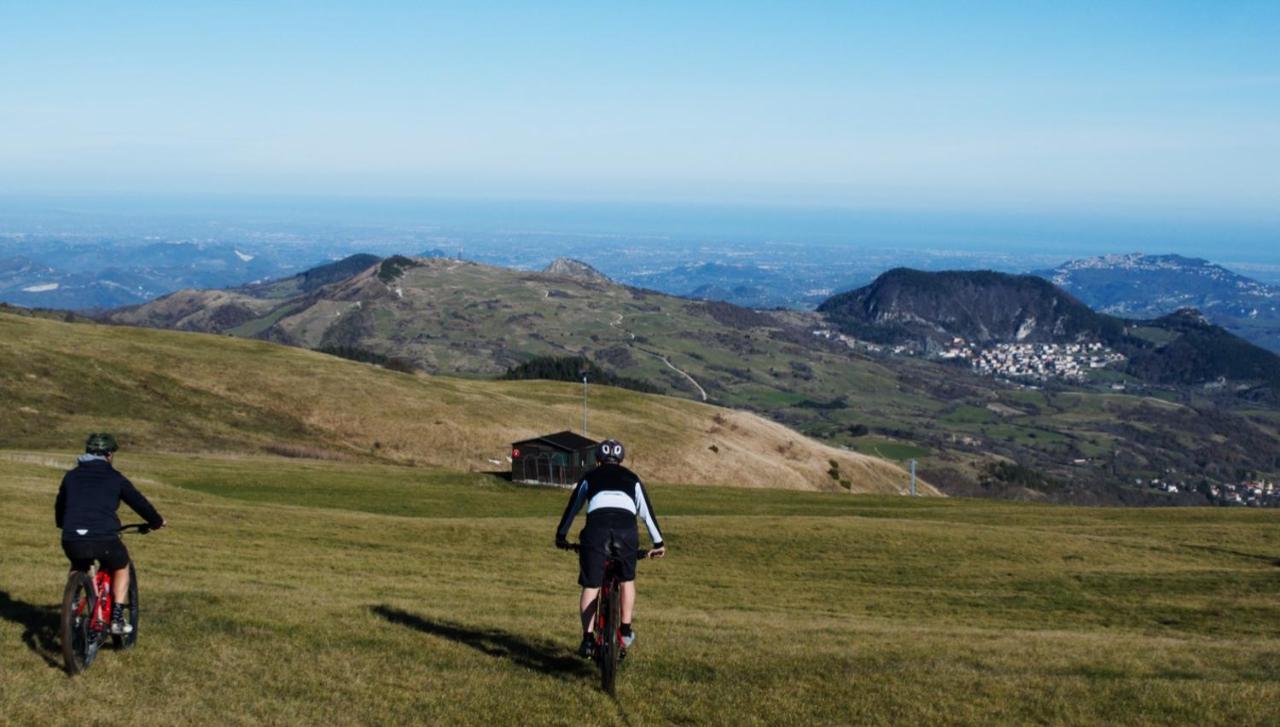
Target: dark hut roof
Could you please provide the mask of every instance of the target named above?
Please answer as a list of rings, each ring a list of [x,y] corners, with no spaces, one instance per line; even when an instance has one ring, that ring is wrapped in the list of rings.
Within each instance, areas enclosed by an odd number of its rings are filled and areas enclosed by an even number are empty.
[[[595,446],[597,442],[567,430],[556,433],[514,442],[512,446],[517,447],[532,443],[543,443],[567,451],[576,451],[586,448]]]

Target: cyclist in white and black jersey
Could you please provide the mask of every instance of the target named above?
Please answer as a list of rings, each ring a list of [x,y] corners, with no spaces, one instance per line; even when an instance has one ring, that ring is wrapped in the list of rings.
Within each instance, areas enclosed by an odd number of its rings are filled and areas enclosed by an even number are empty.
[[[663,557],[666,552],[662,534],[647,495],[638,477],[621,463],[624,457],[623,445],[615,440],[607,440],[596,446],[597,467],[588,472],[574,489],[556,532],[556,547],[569,548],[568,533],[576,514],[586,506],[587,522],[579,537],[579,583],[581,587],[580,612],[584,634],[579,653],[585,657],[590,656],[594,643],[592,632],[595,603],[603,581],[609,544],[613,542],[619,550],[622,565],[621,614],[624,645],[630,647],[635,638],[632,621],[636,592],[634,580],[639,542],[637,517],[644,521],[653,544],[652,557]]]

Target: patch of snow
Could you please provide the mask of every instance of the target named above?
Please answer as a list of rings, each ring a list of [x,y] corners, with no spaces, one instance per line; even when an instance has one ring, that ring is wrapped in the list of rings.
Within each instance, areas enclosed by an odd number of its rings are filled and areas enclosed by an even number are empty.
[[[235,248],[234,252],[237,257],[243,262],[249,262],[253,260],[255,256],[246,254],[242,252]]]
[[[39,284],[30,286],[22,289],[23,292],[34,293],[48,292],[57,290],[61,287],[59,283],[47,283],[43,284]]]
[[[404,297],[403,290],[398,287],[394,289],[396,294],[397,294],[398,298],[402,298]]]

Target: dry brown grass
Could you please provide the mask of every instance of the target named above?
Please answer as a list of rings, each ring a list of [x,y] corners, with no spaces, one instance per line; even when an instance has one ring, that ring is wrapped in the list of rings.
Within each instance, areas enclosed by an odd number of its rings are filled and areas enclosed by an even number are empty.
[[[0,428],[6,444],[73,448],[85,432],[102,429],[118,430],[129,446],[154,450],[327,452],[333,455],[435,465],[461,471],[504,470],[510,441],[580,426],[582,390],[577,385],[552,382],[497,382],[408,375],[299,349],[210,335],[63,323],[0,314],[0,391],[35,414],[21,413]],[[670,482],[816,490],[839,488],[827,472],[835,459],[854,492],[898,493],[906,490],[909,476],[894,463],[829,447],[755,415],[677,399],[603,387],[591,387],[589,433],[617,438],[628,444],[631,464],[646,479]],[[936,492],[923,482],[923,492]]]

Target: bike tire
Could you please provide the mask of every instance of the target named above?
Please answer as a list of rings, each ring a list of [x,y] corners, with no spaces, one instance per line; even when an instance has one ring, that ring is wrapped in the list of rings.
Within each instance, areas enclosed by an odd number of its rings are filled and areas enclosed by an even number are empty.
[[[132,632],[127,635],[112,635],[113,648],[124,650],[132,648],[135,644],[138,636],[139,618],[138,584],[135,565],[131,562],[129,568],[128,612],[127,619],[132,627]]]
[[[69,576],[64,591],[62,603],[60,637],[66,671],[73,676],[81,673],[88,669],[96,655],[96,638],[92,633],[90,624],[97,604],[92,578],[88,574],[74,570]],[[77,617],[77,606],[83,601],[83,605]]]
[[[604,634],[602,635],[600,661],[602,690],[611,696],[615,694],[616,675],[620,658],[620,646],[618,642],[618,636],[620,625],[620,595],[617,583],[615,587],[611,589],[605,604],[606,611],[605,615]]]

